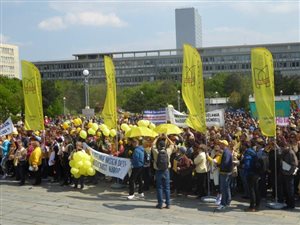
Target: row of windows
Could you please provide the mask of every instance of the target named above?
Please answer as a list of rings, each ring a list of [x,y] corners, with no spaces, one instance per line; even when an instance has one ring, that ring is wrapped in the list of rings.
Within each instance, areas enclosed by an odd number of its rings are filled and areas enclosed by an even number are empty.
[[[168,67],[146,68],[141,68],[137,69],[133,68],[129,69],[116,69],[116,77],[129,77],[142,76],[144,80],[144,78],[150,75],[156,74],[166,76],[173,74],[177,74],[182,72],[182,66],[175,66],[173,67]],[[204,72],[207,71],[234,70],[251,70],[251,63],[244,63],[242,64],[229,64],[207,65],[203,65]],[[77,78],[82,77],[82,71],[80,70],[78,71],[63,71],[59,72],[41,73],[47,76],[47,78],[63,77],[68,78]],[[289,68],[300,67],[300,62],[298,61],[296,62],[280,62],[274,63],[274,68]],[[90,70],[90,77],[96,77],[100,76],[104,77],[104,70],[102,69],[100,70]],[[9,69],[13,69],[13,67],[4,67]],[[5,69],[2,70],[5,71]],[[0,68],[1,70],[1,65]]]
[[[163,58],[156,59],[134,60],[116,60],[115,63],[116,70],[123,68],[128,68],[141,67],[144,71],[146,66],[152,66],[148,68],[152,68],[161,65],[172,65],[175,67],[182,64],[182,57],[178,57],[176,58],[169,58],[161,59]],[[53,70],[78,69],[82,70],[86,68],[103,68],[105,64],[101,61],[99,62],[78,63],[50,64],[38,65],[38,68],[43,71],[48,70]],[[204,66],[207,63],[213,63],[213,64],[222,62],[250,62],[250,55],[237,55],[235,56],[222,56],[206,57],[202,57],[203,62]],[[285,59],[286,53],[280,53],[275,54],[276,58],[274,61],[275,67],[298,67],[299,62],[286,62],[282,64],[276,64],[281,59]],[[223,66],[213,65],[220,69],[224,68],[235,69],[241,68],[242,69],[249,69],[249,66],[247,64],[239,64],[242,66],[233,66],[229,65],[229,67],[225,65]],[[0,56],[5,59],[2,60],[8,60],[13,62],[13,57],[8,57]],[[294,59],[299,56],[300,59],[300,53],[290,53],[293,54]],[[213,70],[213,67],[209,66],[204,70]]]
[[[9,74],[6,74],[0,73],[0,77],[3,76],[11,78],[18,77],[14,74],[10,74],[12,73]]]
[[[1,62],[6,63],[14,63],[14,57],[2,56],[1,57]]]
[[[10,55],[14,55],[14,49],[5,47],[0,47],[0,52],[3,54]]]
[[[14,70],[14,66],[0,65],[0,71],[13,71]]]

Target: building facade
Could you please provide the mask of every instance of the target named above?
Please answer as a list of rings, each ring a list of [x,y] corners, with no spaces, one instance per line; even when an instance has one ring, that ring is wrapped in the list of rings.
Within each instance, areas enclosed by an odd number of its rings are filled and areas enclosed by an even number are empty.
[[[84,69],[88,69],[90,73],[90,81],[93,83],[105,82],[104,64],[103,59],[104,55],[112,56],[116,72],[116,81],[118,86],[126,86],[137,85],[143,82],[150,82],[158,80],[172,80],[181,82],[183,57],[182,50],[176,49],[169,49],[169,50],[121,52],[95,53],[93,54],[75,54],[75,60],[54,61],[34,62],[40,71],[43,80],[74,80],[83,81],[84,77],[82,73]],[[266,47],[273,54],[275,75],[280,74],[286,76],[291,76],[295,75],[300,76],[300,42],[296,43],[269,44],[259,45],[250,45],[234,46],[216,47],[198,48],[201,56],[203,64],[203,71],[204,77],[210,77],[219,73],[228,73],[251,74],[251,57],[250,52],[253,47]]]
[[[181,9],[176,9],[175,12],[176,34],[176,48],[178,49],[182,49],[183,44],[187,43],[193,46],[194,47],[198,48],[202,47],[202,29],[201,18],[196,8],[183,8]]]
[[[20,63],[19,58],[19,53],[18,46],[7,44],[0,44],[0,57],[1,55],[0,62],[0,76],[5,76],[11,78],[16,78],[20,79],[20,75],[19,66]]]

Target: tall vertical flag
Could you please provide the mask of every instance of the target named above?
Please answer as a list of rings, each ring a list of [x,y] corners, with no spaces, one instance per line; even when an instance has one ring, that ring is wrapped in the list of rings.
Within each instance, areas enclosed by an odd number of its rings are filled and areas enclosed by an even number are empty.
[[[41,80],[40,72],[35,66],[35,65],[27,61],[21,61],[22,67],[22,79],[24,99],[25,109],[25,130],[44,130],[44,121],[42,101]]]
[[[105,71],[106,75],[107,85],[107,90],[105,102],[104,107],[102,112],[102,116],[104,120],[104,123],[110,128],[117,128],[117,113],[116,92],[115,70],[113,62],[111,58],[107,56],[104,56]]]
[[[184,43],[183,48],[184,53],[183,56],[182,83],[182,93],[184,101],[189,111],[189,115],[186,121],[187,125],[197,131],[204,133],[206,130],[206,115],[205,110],[204,91],[203,76],[202,67],[202,63],[200,55],[196,49],[189,45],[185,44]]]
[[[263,134],[270,137],[275,136],[276,132],[275,102],[274,91],[274,71],[272,54],[268,50],[264,48],[253,48],[251,51],[251,59],[252,77],[252,81],[255,99],[259,122],[259,126]]]

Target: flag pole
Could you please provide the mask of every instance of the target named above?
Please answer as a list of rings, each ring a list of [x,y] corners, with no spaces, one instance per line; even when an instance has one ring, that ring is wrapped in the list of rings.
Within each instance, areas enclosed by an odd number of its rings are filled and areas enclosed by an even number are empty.
[[[275,166],[274,180],[275,178],[274,182],[275,188],[274,186],[275,190],[275,202],[271,202],[267,203],[267,207],[268,207],[272,209],[281,209],[285,207],[287,205],[283,203],[279,203],[278,200],[278,185],[277,168],[277,140],[275,135],[275,141],[274,152],[275,156],[274,157],[275,164],[274,168]]]
[[[207,173],[207,196],[202,197],[201,200],[202,201],[208,203],[214,203],[216,202],[216,198],[215,196],[211,196],[210,189],[210,170],[208,170]],[[208,142],[207,140],[207,136],[205,136],[205,141],[206,147]],[[211,165],[210,168],[211,170]]]

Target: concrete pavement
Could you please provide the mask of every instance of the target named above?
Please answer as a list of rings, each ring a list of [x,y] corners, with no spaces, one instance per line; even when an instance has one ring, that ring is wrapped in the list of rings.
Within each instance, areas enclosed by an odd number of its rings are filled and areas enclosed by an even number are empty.
[[[96,185],[86,185],[83,190],[73,188],[69,186],[62,187],[55,183],[44,183],[40,186],[27,185],[19,187],[17,182],[10,179],[0,181],[0,225],[19,224],[68,224],[72,225],[77,224],[182,224],[278,224],[300,224],[300,213],[299,201],[296,209],[292,211],[273,210],[263,207],[261,211],[253,213],[248,212],[246,213],[242,210],[249,205],[247,201],[233,201],[231,207],[223,212],[214,212],[216,205],[203,203],[193,197],[172,197],[172,201],[171,209],[155,209],[156,204],[155,189],[145,193],[145,199],[138,199],[130,201],[126,199],[128,194],[127,189],[111,189],[110,184],[106,181],[102,181]]]

